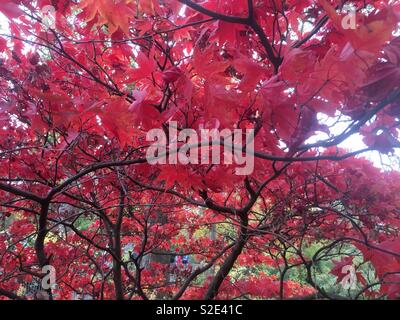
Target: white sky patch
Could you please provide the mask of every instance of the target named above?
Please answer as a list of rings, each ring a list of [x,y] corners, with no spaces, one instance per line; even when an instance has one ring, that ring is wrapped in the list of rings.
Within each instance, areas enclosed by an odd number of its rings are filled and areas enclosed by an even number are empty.
[[[359,155],[359,157],[364,157],[371,161],[375,166],[384,170],[389,169],[389,165],[393,169],[393,165],[395,165],[397,170],[400,170],[400,167],[397,167],[398,163],[393,164],[393,156],[396,158],[400,158],[400,150],[397,148],[392,156],[382,154],[377,151],[371,151],[365,152]],[[317,117],[321,124],[326,124],[329,128],[330,134],[333,136],[338,136],[348,127],[351,122],[350,118],[345,116],[341,116],[340,119],[342,121],[337,121],[337,118],[330,117],[322,113],[318,113]],[[358,133],[353,133],[355,134],[350,135],[347,139],[338,145],[338,147],[342,148],[349,151],[349,152],[361,150],[368,147],[363,141],[363,136]],[[325,140],[330,137],[326,133],[318,132],[317,134],[309,138],[305,143],[314,143],[318,141]]]
[[[3,32],[9,30],[9,25],[8,20],[4,14],[0,12],[0,28],[1,32]]]
[[[186,6],[182,6],[178,14],[180,17],[185,17],[186,15],[185,16]]]

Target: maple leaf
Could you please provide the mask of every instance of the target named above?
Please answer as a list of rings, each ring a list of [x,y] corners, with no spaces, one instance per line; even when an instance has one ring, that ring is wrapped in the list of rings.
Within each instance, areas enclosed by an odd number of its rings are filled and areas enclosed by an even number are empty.
[[[393,42],[389,45],[385,47],[384,51],[385,55],[385,61],[376,64],[370,68],[369,72],[370,76],[367,80],[362,89],[374,99],[374,100],[379,101],[389,94],[390,94],[391,88],[390,84],[400,82],[400,40],[398,40]]]
[[[6,17],[11,18],[17,18],[23,14],[23,11],[19,8],[18,3],[19,5],[19,1],[15,0],[5,0],[0,2],[0,12],[2,12]]]
[[[132,95],[136,100],[129,106],[128,110],[131,114],[130,116],[133,125],[139,126],[143,126],[145,128],[151,128],[153,124],[157,123],[160,117],[160,112],[155,108],[156,102],[153,100],[148,99],[148,94],[146,89],[139,91],[140,90],[133,91]]]
[[[125,81],[130,82],[132,82],[140,80],[151,76],[151,75],[155,70],[156,62],[152,59],[152,55],[147,56],[144,52],[140,51],[139,52],[136,58],[136,62],[138,66],[138,68],[130,70],[128,74],[128,79]]]
[[[298,48],[288,50],[286,54],[280,69],[282,76],[285,80],[295,82],[300,81],[304,81],[304,75],[310,73],[313,69],[316,62],[316,54],[310,50],[306,51]]]
[[[353,257],[347,257],[343,259],[338,261],[333,261],[334,265],[330,272],[337,277],[336,283],[340,283],[342,280],[347,274],[346,272],[343,272],[343,267],[350,265],[353,265]]]
[[[129,143],[133,137],[134,129],[134,119],[133,115],[128,111],[129,107],[125,100],[120,98],[115,98],[108,103],[107,107],[103,110],[103,114],[101,118],[104,125],[119,141],[122,146],[123,146]]]
[[[356,268],[353,261],[354,257],[350,256],[338,261],[333,260],[334,265],[330,272],[337,277],[336,282],[336,284],[341,283],[344,278],[350,275],[351,275],[352,270],[345,268],[348,267],[348,266],[352,268],[357,269]],[[361,284],[366,286],[367,282],[363,275],[360,271],[356,271],[353,275],[357,277],[353,281],[357,280]]]
[[[364,19],[363,23],[362,23],[354,29],[350,28],[346,29],[342,28],[342,18],[335,10],[327,0],[319,0],[319,2],[333,22],[336,29],[348,39],[356,50],[360,49],[375,52],[390,38],[393,28],[397,23],[397,19],[393,12],[391,7],[384,7],[378,12],[370,15]]]
[[[159,1],[157,0],[139,0],[138,3],[138,8],[139,12],[148,15],[155,15],[160,9]]]
[[[261,66],[257,63],[248,58],[240,57],[233,61],[233,65],[237,71],[238,71],[244,75],[241,79],[239,87],[240,90],[245,91],[250,90],[256,86],[263,78],[268,73],[267,69]]]
[[[97,18],[96,24],[100,26],[107,23],[108,28],[108,32],[111,34],[115,33],[119,27],[128,37],[130,33],[129,30],[129,23],[130,19],[135,16],[135,10],[134,1],[130,0],[83,0],[79,3],[79,7],[84,10],[82,14],[85,20],[89,22]]]
[[[382,285],[381,292],[387,295],[389,299],[398,299],[400,296],[400,275],[398,274],[392,274],[385,277],[384,282]]]
[[[218,37],[219,41],[221,41],[221,43],[225,43],[225,42],[229,43],[233,43],[236,41],[237,31],[241,29],[240,25],[228,23],[224,21],[218,21],[218,27],[216,33]]]
[[[162,77],[165,83],[168,84],[176,81],[181,77],[182,73],[182,72],[179,68],[174,66],[166,70],[162,73]]]

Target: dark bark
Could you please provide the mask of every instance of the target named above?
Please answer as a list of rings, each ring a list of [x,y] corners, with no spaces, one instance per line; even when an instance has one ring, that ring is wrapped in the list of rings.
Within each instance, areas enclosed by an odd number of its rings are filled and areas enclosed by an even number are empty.
[[[239,235],[236,243],[231,252],[220,268],[215,276],[212,281],[204,297],[205,300],[210,300],[215,298],[222,283],[231,270],[242,251],[248,239],[248,218],[247,213],[241,216],[241,225],[239,231]]]

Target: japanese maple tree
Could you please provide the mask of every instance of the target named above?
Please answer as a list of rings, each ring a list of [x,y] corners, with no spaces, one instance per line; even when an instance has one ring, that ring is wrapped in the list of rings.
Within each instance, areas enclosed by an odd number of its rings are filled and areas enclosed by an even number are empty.
[[[374,151],[391,158],[400,146],[400,2],[393,0],[39,0],[1,0],[0,39],[0,299],[231,299],[243,297],[258,299],[400,299],[400,172],[376,167],[363,154]],[[147,131],[156,128],[166,129],[172,121],[178,129],[254,129],[254,171],[247,175],[235,175],[236,164],[149,164],[145,157],[150,144],[146,139]],[[56,286],[32,293],[28,285],[44,279],[43,267],[50,265],[56,269]],[[365,147],[346,149],[346,141],[357,135],[363,139]],[[353,268],[353,284],[345,289],[349,268]]]

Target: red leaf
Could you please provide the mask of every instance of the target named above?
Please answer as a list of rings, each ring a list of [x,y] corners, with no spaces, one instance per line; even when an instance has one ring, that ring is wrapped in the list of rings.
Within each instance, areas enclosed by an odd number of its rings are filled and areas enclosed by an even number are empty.
[[[0,10],[6,17],[11,18],[17,18],[23,14],[23,11],[19,8],[17,3],[15,2],[17,1],[9,0],[2,0],[0,3]]]
[[[165,83],[167,84],[172,83],[176,81],[181,77],[182,73],[182,72],[178,67],[174,66],[166,70],[162,73],[162,77]]]

